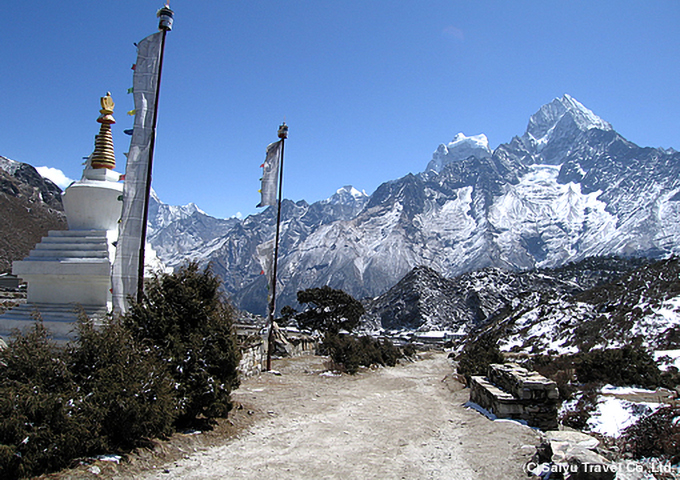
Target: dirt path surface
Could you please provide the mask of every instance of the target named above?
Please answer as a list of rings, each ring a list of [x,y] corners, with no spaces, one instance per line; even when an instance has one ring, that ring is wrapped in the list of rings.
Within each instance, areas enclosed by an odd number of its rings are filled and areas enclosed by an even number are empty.
[[[527,479],[523,467],[539,442],[537,432],[513,422],[494,422],[463,406],[468,396],[468,390],[456,390],[454,383],[446,378],[452,371],[445,354],[428,354],[424,359],[397,367],[365,371],[353,376],[331,376],[324,373],[323,358],[311,357],[277,361],[274,366],[282,375],[267,373],[246,380],[233,396],[256,420],[253,425],[222,445],[199,451],[151,471],[137,473],[136,478],[153,479],[424,479]]]

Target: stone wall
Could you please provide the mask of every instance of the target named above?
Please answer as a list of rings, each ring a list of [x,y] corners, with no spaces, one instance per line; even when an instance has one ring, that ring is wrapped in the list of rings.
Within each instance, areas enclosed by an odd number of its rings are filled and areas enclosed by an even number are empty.
[[[260,329],[237,325],[237,330],[241,345],[242,358],[238,368],[242,378],[258,374],[265,368],[267,353],[267,344],[264,338],[259,335]],[[313,355],[317,353],[319,345],[318,338],[303,333],[283,330],[274,322],[274,346],[273,357],[295,357],[305,355]]]
[[[266,350],[262,341],[240,346],[242,357],[238,368],[239,374],[241,378],[246,378],[250,376],[259,374],[262,370],[266,360]]]
[[[319,338],[297,331],[280,328],[275,322],[274,324],[274,355],[281,357],[295,357],[305,355],[316,354],[319,346]]]
[[[470,401],[478,404],[500,418],[506,418],[525,421],[528,425],[546,430],[556,429],[558,425],[557,420],[557,412],[559,397],[557,386],[554,382],[535,372],[530,372],[516,364],[491,364],[486,377],[476,376],[471,377],[471,384]]]

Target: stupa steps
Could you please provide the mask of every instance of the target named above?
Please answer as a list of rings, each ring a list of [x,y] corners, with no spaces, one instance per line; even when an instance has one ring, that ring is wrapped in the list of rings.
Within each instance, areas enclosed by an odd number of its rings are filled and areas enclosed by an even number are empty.
[[[35,250],[39,251],[46,250],[60,250],[58,249],[67,250],[106,250],[108,247],[106,243],[98,242],[72,243],[74,242],[47,242],[43,241],[35,246]]]
[[[71,250],[61,249],[38,249],[31,251],[28,258],[24,259],[24,261],[30,261],[34,259],[39,260],[43,260],[50,258],[57,260],[72,258],[108,258],[108,251],[103,249],[91,250],[83,250],[75,249]]]
[[[0,319],[0,336],[7,338],[17,329],[25,334],[32,321],[40,318],[43,324],[48,331],[52,339],[59,342],[71,341],[77,337],[76,323],[82,313],[94,321],[95,325],[101,324],[107,316],[107,307],[68,304],[44,304],[26,303],[18,306],[6,312]]]
[[[43,237],[57,240],[59,238],[79,238],[95,239],[106,239],[108,233],[104,230],[50,230],[48,233],[49,237]]]
[[[32,262],[37,261],[66,261],[74,259],[81,259],[88,261],[95,259],[109,259],[109,248],[106,231],[94,230],[76,230],[74,231],[50,231],[49,236],[42,239],[29,254],[30,255],[23,260]]]

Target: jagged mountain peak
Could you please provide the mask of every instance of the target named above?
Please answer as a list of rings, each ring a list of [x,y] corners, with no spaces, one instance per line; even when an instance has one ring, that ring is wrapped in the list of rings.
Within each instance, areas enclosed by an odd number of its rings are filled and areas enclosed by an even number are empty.
[[[184,215],[189,216],[195,213],[199,213],[204,215],[208,214],[202,210],[193,202],[189,202],[188,204],[181,206],[173,206],[165,204],[158,196],[154,189],[152,187],[150,195],[152,202],[157,204],[160,206],[162,205],[175,212],[180,212]]]
[[[583,132],[592,128],[598,128],[604,130],[612,130],[612,125],[603,120],[589,109],[566,93],[562,98],[556,98],[551,102],[541,107],[530,119],[527,127],[526,134],[531,135],[537,142],[544,138],[546,142],[549,135],[559,123],[562,119],[566,117],[573,121],[578,128]]]
[[[551,163],[555,150],[564,151],[566,146],[571,143],[581,134],[595,128],[601,130],[608,131],[613,130],[612,125],[603,120],[570,95],[566,94],[561,98],[556,98],[551,102],[541,107],[530,119],[526,131],[522,137],[525,147],[541,155],[541,160]]]
[[[454,162],[464,160],[470,157],[487,158],[492,155],[488,139],[485,134],[474,135],[468,137],[461,132],[457,134],[451,142],[447,144],[440,144],[428,165],[426,171],[432,171],[438,173],[448,164]]]
[[[339,189],[330,197],[324,201],[325,203],[336,204],[341,204],[352,205],[358,202],[365,202],[369,197],[365,191],[360,191],[351,185],[347,185]]]

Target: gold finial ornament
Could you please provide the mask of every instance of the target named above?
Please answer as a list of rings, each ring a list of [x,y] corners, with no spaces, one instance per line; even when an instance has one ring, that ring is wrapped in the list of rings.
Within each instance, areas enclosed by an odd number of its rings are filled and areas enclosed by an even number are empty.
[[[115,168],[115,157],[113,144],[113,140],[111,132],[111,124],[115,124],[115,120],[112,114],[115,105],[109,91],[103,98],[102,96],[100,102],[101,106],[100,115],[97,120],[101,125],[99,134],[95,136],[95,148],[91,160],[91,168],[96,169],[104,168],[111,169]]]
[[[106,96],[102,97],[101,96],[100,102],[102,109],[99,113],[105,113],[112,114],[115,104],[112,99],[110,92],[107,92]]]

